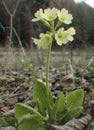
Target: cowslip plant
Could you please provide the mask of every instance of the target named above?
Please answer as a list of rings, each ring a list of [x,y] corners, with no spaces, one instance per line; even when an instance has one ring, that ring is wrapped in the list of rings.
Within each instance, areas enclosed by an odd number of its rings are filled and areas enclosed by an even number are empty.
[[[55,101],[54,100],[51,92],[49,88],[49,70],[50,56],[53,40],[54,38],[59,46],[66,44],[70,41],[73,41],[73,36],[75,33],[75,29],[72,27],[71,27],[66,30],[62,26],[62,24],[71,24],[73,18],[71,14],[69,14],[68,10],[64,9],[66,8],[60,10],[55,8],[50,9],[49,7],[48,9],[42,10],[44,9],[39,9],[35,14],[35,18],[31,20],[34,22],[35,22],[39,21],[43,23],[43,25],[47,26],[48,28],[47,32],[45,34],[40,32],[39,39],[35,38],[33,38],[34,43],[39,47],[37,48],[47,49],[47,53],[46,72],[46,82],[45,84],[37,80],[36,80],[34,85],[32,95],[33,93],[33,99],[35,103],[35,107],[33,108],[24,104],[20,103],[17,103],[15,106],[15,116],[18,121],[18,130],[52,130],[52,125],[62,125],[74,118],[77,118],[81,113],[83,109],[82,105],[83,103],[84,95],[84,91],[81,89],[76,90],[71,92],[66,96],[61,91],[58,95]]]

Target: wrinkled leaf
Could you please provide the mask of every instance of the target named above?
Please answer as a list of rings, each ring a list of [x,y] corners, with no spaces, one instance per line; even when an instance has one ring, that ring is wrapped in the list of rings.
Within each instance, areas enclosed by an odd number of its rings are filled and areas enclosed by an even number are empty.
[[[79,117],[79,116],[81,113],[83,109],[84,108],[80,106],[78,107],[77,107],[73,109],[69,110],[65,109],[64,110],[61,114],[61,116],[60,114],[58,118],[60,121],[60,123],[58,124],[63,125],[72,119],[75,118]]]
[[[83,107],[79,106],[80,107],[76,107],[73,109],[71,109],[69,115],[70,113],[71,119],[73,118],[76,118],[80,115],[83,110]]]
[[[50,91],[44,84],[39,81],[36,81],[33,89],[33,98],[37,106],[39,111],[42,115],[46,116],[47,110],[51,110],[51,109],[53,106],[53,99]]]
[[[60,113],[59,113],[57,118],[59,122],[58,123],[59,125],[60,123],[63,124],[67,121],[65,120],[67,116],[68,117],[69,117],[67,120],[71,119],[70,118],[67,108],[66,110],[66,106],[63,111]]]
[[[84,97],[84,93],[83,89],[80,89],[73,91],[70,93],[69,94],[66,98],[66,105],[68,109],[72,109],[73,107],[73,109],[78,106],[82,106],[83,101]]]
[[[52,117],[54,120],[58,120],[59,116],[61,113],[61,111],[62,113],[65,107],[64,100],[64,95],[61,91],[61,93],[59,93],[56,101],[52,111]]]
[[[33,115],[35,116],[31,115],[25,115],[21,118],[20,123],[18,129],[19,130],[38,130],[40,127],[41,126],[41,122],[39,122],[39,119],[38,121],[37,116]]]
[[[17,103],[15,106],[15,116],[19,121],[20,117],[21,119],[23,115],[24,117],[25,114],[29,114],[32,115],[33,114],[38,116],[39,120],[43,120],[43,117],[40,115],[41,114],[36,111],[34,111],[36,110],[31,107],[21,103]]]

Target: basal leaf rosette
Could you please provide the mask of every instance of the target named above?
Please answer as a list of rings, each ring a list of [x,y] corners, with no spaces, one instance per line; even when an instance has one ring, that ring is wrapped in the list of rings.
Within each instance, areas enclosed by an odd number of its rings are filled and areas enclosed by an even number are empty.
[[[40,39],[33,38],[34,43],[39,47],[37,48],[47,49],[50,44],[52,44],[52,38],[50,34],[45,34],[41,33],[40,35]]]
[[[72,27],[71,26],[68,30],[64,30],[64,28],[60,28],[55,34],[55,38],[57,42],[57,44],[61,46],[62,44],[66,44],[70,41],[73,41],[74,40],[73,36],[75,33],[75,29]]]

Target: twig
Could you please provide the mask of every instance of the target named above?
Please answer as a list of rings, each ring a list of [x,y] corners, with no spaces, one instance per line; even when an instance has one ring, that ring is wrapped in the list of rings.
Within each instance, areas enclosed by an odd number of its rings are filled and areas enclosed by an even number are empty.
[[[13,17],[15,15],[17,8],[20,2],[20,0],[17,0],[13,13]]]
[[[11,12],[10,12],[5,3],[4,0],[1,0],[2,3],[5,9],[9,15],[9,16],[13,15],[14,17],[15,14],[20,1],[21,0],[17,0],[16,5],[15,3],[15,7],[12,14]]]
[[[2,4],[9,15],[10,17],[11,14],[6,5],[4,1],[5,0],[1,0]]]
[[[15,14],[20,1],[21,0],[17,0],[16,5],[15,3],[15,7],[12,13],[11,13],[7,7],[7,6],[4,1],[5,0],[0,1],[2,2],[2,4],[9,15],[10,17],[10,31],[9,40],[10,40],[8,48],[8,53],[6,62],[8,62],[8,60],[10,59],[9,52],[11,51],[11,47],[13,40],[12,42],[13,29],[13,18]],[[4,69],[6,70],[6,68]],[[7,71],[5,71],[5,72],[6,72]]]
[[[26,56],[24,48],[20,39],[17,33],[17,32],[13,26],[12,29],[16,37],[21,48],[24,56]],[[10,27],[5,27],[6,29],[10,29]]]
[[[24,55],[25,57],[26,55],[24,49],[22,45],[22,43],[14,27],[13,30],[15,34],[20,46],[21,46],[22,51]]]

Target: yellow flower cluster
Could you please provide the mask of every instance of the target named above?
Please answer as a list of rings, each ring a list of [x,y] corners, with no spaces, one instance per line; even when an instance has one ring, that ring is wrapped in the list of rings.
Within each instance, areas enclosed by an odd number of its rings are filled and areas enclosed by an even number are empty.
[[[34,22],[45,19],[45,20],[50,21],[52,21],[56,19],[57,18],[57,14],[58,10],[55,8],[52,9],[48,8],[44,10],[44,13],[42,9],[38,9],[40,10],[35,13],[36,18],[32,19],[33,23]]]
[[[33,22],[41,21],[45,25],[49,28],[50,31],[45,34],[41,33],[40,35],[40,39],[33,38],[33,40],[38,47],[40,48],[47,49],[49,44],[51,44],[54,37],[58,45],[60,45],[68,43],[69,41],[73,41],[74,37],[73,39],[73,35],[75,34],[75,29],[72,27],[70,27],[70,28],[66,30],[63,28],[61,28],[62,23],[67,24],[71,24],[73,19],[72,15],[70,14],[69,14],[68,10],[67,10],[64,8],[60,10],[55,8],[49,9],[51,8],[48,8],[44,10],[43,9],[39,9],[35,14],[35,18],[32,19]]]

